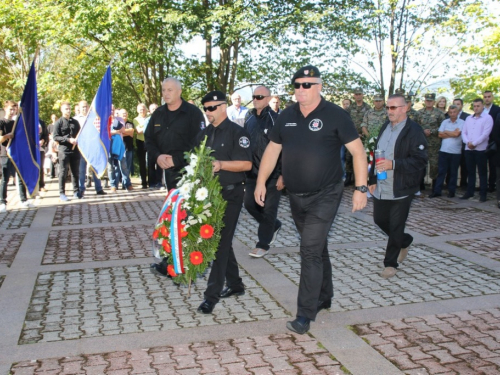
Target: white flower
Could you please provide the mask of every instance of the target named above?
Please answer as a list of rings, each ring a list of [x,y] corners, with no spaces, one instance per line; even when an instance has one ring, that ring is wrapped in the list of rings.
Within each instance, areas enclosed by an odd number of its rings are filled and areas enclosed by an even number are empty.
[[[207,188],[203,187],[201,188],[200,188],[196,191],[196,195],[195,195],[197,200],[200,201],[201,201],[205,200],[208,196],[208,192]]]
[[[190,166],[194,168],[197,165],[198,161],[198,156],[194,154],[191,154],[190,157]]]
[[[158,244],[161,246],[163,243],[163,239],[157,239]]]
[[[190,165],[189,165],[185,167],[186,175],[189,176],[195,175],[194,174],[194,167],[193,167]]]
[[[207,209],[211,207],[212,206],[210,202],[208,203],[202,207],[204,208],[202,209]]]
[[[197,242],[197,243],[201,243],[202,242],[202,238],[200,237],[198,237]]]
[[[186,198],[187,199],[186,197],[190,195],[191,189],[192,187],[190,183],[184,183],[179,189],[180,194]]]

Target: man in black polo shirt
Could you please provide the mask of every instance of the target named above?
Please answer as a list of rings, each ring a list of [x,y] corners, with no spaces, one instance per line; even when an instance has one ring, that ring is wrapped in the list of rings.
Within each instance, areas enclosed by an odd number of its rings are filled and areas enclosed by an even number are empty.
[[[61,110],[62,116],[54,125],[54,141],[59,142],[59,147],[58,156],[60,165],[59,172],[59,186],[60,200],[64,202],[69,200],[68,199],[65,194],[65,181],[69,165],[72,179],[74,198],[81,198],[79,190],[79,181],[80,151],[76,146],[77,142],[76,137],[80,130],[80,125],[78,121],[71,117],[71,105],[67,102],[63,102],[61,105]]]
[[[195,106],[187,102],[181,98],[182,89],[179,81],[175,78],[167,78],[162,84],[162,94],[165,104],[156,109],[151,116],[145,134],[145,146],[148,154],[164,171],[165,180],[168,190],[175,188],[180,177],[180,170],[187,164],[184,158],[184,153],[192,149],[195,144],[195,138],[199,131],[205,127],[205,120],[201,111]]]
[[[242,206],[244,193],[245,172],[252,169],[252,157],[249,134],[240,126],[227,118],[227,107],[225,94],[219,91],[211,91],[202,100],[205,112],[210,123],[207,128],[200,132],[197,138],[197,144],[207,137],[207,146],[214,150],[211,155],[216,159],[213,163],[213,172],[219,174],[219,180],[223,188],[222,195],[227,204],[223,220],[224,226],[221,232],[221,238],[208,280],[207,288],[204,294],[205,299],[198,309],[201,313],[210,314],[220,298],[225,298],[235,295],[241,295],[245,293],[242,280],[239,276],[238,264],[236,260],[232,245],[232,241]],[[227,288],[223,290],[225,280],[227,284]]]
[[[280,115],[269,136],[270,140],[261,162],[254,196],[258,204],[264,206],[266,195],[266,187],[265,183],[272,172],[282,152],[282,174],[289,193],[292,216],[300,235],[301,275],[299,287],[297,316],[295,320],[287,323],[287,328],[302,335],[309,330],[310,323],[321,309],[329,308],[333,297],[332,270],[327,245],[327,237],[336,214],[343,193],[342,170],[340,158],[340,148],[344,144],[353,157],[356,182],[356,190],[353,194],[353,212],[364,208],[366,204],[367,163],[365,151],[352,121],[346,111],[321,97],[322,82],[319,70],[313,66],[305,66],[297,71],[292,79],[297,103],[285,109]]]

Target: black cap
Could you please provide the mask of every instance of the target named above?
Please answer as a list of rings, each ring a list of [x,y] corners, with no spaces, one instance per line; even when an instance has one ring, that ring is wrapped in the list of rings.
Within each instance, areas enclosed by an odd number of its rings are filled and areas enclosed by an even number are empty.
[[[404,95],[405,94],[405,90],[401,88],[397,88],[395,91],[395,95],[396,94]]]
[[[321,74],[317,67],[310,65],[308,65],[301,68],[296,72],[292,78],[292,84],[294,83],[296,79],[301,78],[305,78],[309,77],[314,78],[320,78]]]
[[[223,92],[219,91],[215,90],[217,91],[212,91],[206,94],[202,99],[201,103],[203,104],[207,102],[214,101],[226,101],[226,96]]]

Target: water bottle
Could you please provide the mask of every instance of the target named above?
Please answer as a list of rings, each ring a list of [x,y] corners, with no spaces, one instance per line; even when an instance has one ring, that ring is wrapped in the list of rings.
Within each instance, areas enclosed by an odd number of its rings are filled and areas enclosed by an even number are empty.
[[[385,160],[385,152],[382,150],[375,150],[375,162],[377,163],[380,161]],[[377,174],[377,179],[380,180],[386,180],[387,178],[387,173],[384,169],[384,171],[379,171],[378,169],[376,170]]]

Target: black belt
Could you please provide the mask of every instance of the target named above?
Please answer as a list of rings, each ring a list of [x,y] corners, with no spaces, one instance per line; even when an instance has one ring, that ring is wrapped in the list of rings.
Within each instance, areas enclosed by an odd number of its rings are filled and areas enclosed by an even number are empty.
[[[315,195],[319,193],[322,190],[316,190],[318,191],[303,193],[295,193],[289,192],[289,193],[301,198],[310,197]]]
[[[238,186],[244,184],[244,182],[239,182],[241,183],[232,184],[224,186],[222,188],[223,191],[229,191],[233,190]]]

